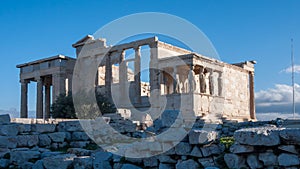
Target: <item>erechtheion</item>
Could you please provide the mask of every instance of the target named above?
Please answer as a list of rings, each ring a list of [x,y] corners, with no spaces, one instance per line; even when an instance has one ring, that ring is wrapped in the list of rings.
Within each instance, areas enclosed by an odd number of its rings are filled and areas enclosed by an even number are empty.
[[[77,57],[100,57],[102,61],[99,63],[97,75],[95,81],[95,85],[98,91],[104,94],[113,101],[117,108],[124,109],[131,109],[133,106],[135,109],[146,110],[151,106],[151,111],[161,111],[161,105],[164,100],[164,110],[178,110],[184,106],[186,110],[194,112],[195,116],[204,116],[208,114],[218,112],[223,118],[232,119],[254,120],[256,118],[255,114],[254,91],[254,67],[255,61],[247,61],[235,64],[230,64],[214,59],[159,41],[157,37],[148,38],[107,47],[105,39],[96,39],[89,35],[72,45],[76,49]],[[60,55],[23,64],[17,65],[20,70],[21,94],[21,118],[27,118],[27,84],[31,81],[37,82],[37,101],[36,118],[48,118],[49,114],[51,98],[50,93],[52,86],[52,103],[59,94],[71,91],[73,70],[76,63],[76,59],[69,57]],[[149,65],[149,81],[144,83],[141,79],[141,62],[142,54],[141,49],[144,45],[150,50]],[[126,52],[130,50],[133,51],[133,57],[126,58]],[[179,103],[185,99],[185,106]],[[84,50],[89,52],[82,52]]]

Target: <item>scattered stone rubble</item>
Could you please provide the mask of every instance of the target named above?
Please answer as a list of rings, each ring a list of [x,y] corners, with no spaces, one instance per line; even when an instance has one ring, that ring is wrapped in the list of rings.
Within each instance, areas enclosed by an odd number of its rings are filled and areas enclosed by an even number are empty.
[[[78,121],[62,121],[55,124],[28,124],[11,122],[9,115],[0,115],[0,168],[49,169],[65,169],[69,168],[80,169],[133,169],[150,168],[167,169],[171,168],[182,169],[192,169],[205,168],[209,169],[226,168],[268,168],[272,167],[291,168],[297,168],[300,164],[299,158],[300,142],[300,129],[284,128],[279,128],[269,124],[276,124],[276,122],[244,122],[242,123],[226,122],[216,125],[208,125],[212,130],[200,130],[204,125],[203,120],[197,120],[193,128],[185,138],[178,144],[165,153],[147,158],[129,158],[116,155],[105,151],[94,143],[84,131]],[[108,115],[109,120],[106,121],[117,131],[125,135],[136,137],[146,137],[150,132],[159,133],[158,128],[162,131],[169,126],[160,126],[166,122],[158,121],[153,121],[154,125],[146,129],[128,120],[123,119],[117,115]],[[229,149],[219,142],[219,138],[225,136],[234,136],[235,142]],[[146,151],[157,151],[162,148],[159,143]],[[168,121],[170,119],[159,119]]]

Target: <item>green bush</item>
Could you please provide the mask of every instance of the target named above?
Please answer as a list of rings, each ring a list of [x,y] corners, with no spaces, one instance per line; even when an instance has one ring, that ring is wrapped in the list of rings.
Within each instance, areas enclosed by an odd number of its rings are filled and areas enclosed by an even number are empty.
[[[228,150],[233,143],[234,145],[234,141],[235,141],[233,137],[223,137],[221,138],[220,139],[220,143],[225,145],[225,148]]]
[[[74,119],[78,118],[75,111],[72,95],[72,92],[70,92],[66,95],[67,94],[62,94],[58,96],[53,104],[52,103],[51,110],[51,114],[53,118],[63,118]],[[96,93],[96,95],[97,105],[100,110],[102,114],[111,113],[115,113],[117,110],[113,104],[104,96],[102,94]],[[81,117],[79,118],[90,117],[94,117],[94,118],[101,115],[100,112],[99,114],[82,116],[80,113]],[[80,108],[83,109],[85,108]]]

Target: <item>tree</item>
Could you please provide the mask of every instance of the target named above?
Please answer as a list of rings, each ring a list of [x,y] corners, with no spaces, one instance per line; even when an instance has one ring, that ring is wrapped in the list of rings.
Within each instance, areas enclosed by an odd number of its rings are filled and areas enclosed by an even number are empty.
[[[58,96],[54,103],[52,104],[51,109],[51,113],[53,118],[60,118],[77,119],[76,113],[75,110],[72,96],[72,92],[70,92],[66,95],[67,94],[62,94]],[[96,98],[98,107],[102,113],[103,114],[110,113],[114,113],[118,110],[115,107],[115,105],[109,101],[106,97],[101,94],[96,92]],[[89,117],[95,117],[94,115],[90,115],[92,116],[86,116]],[[101,116],[99,115],[101,114],[95,116]]]

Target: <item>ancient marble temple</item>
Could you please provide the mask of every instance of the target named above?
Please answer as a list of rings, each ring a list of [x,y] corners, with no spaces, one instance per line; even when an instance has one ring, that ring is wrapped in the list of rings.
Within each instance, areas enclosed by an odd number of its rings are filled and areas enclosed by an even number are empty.
[[[157,112],[164,110],[181,110],[193,112],[194,116],[205,117],[210,114],[216,114],[222,118],[242,120],[255,120],[254,89],[254,67],[255,61],[247,61],[235,64],[230,64],[214,59],[159,41],[157,37],[148,38],[107,47],[105,39],[96,39],[89,35],[72,45],[76,49],[77,57],[98,57],[102,60],[99,64],[95,84],[97,91],[105,95],[112,100],[120,112],[127,110],[138,110],[145,111],[149,110],[149,114],[154,117]],[[37,118],[49,118],[49,110],[52,94],[52,103],[59,94],[71,91],[73,69],[76,62],[76,59],[60,55],[19,65],[16,66],[20,69],[21,95],[21,117],[27,118],[27,84],[30,82],[37,82],[37,106],[36,113]],[[141,58],[143,58],[141,49],[146,47],[150,51],[149,64],[149,82],[143,82],[141,76]],[[126,52],[133,51],[133,57],[126,58]],[[82,52],[84,50],[89,52]]]

